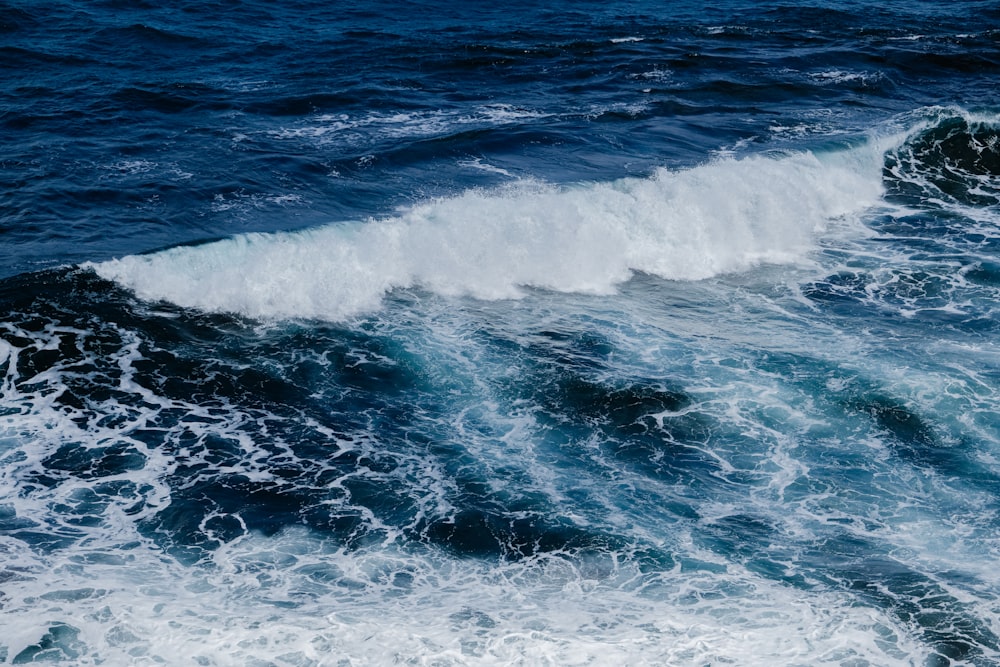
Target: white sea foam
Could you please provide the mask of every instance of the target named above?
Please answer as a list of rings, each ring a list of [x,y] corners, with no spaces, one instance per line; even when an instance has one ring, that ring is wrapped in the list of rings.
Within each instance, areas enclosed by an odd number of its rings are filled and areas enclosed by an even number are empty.
[[[472,112],[460,113],[447,110],[437,110],[418,112],[374,113],[358,116],[347,114],[324,114],[313,117],[302,123],[270,133],[274,137],[281,139],[305,139],[320,145],[337,144],[355,144],[384,139],[394,140],[437,136],[474,127],[490,127],[503,126],[545,117],[546,113],[504,104],[494,104],[481,107]]]
[[[838,70],[825,70],[816,72],[809,73],[810,78],[820,83],[842,84],[843,83],[858,83],[869,84],[884,78],[880,72],[861,72]]]
[[[737,662],[744,665],[839,665],[852,659],[859,664],[912,665],[912,658],[928,654],[897,624],[878,611],[854,606],[844,595],[797,592],[735,568],[731,573],[668,573],[653,578],[626,571],[605,573],[601,580],[558,557],[497,567],[466,561],[439,562],[404,554],[331,552],[304,532],[291,530],[273,538],[251,537],[219,551],[211,568],[185,569],[142,549],[102,564],[97,552],[85,578],[67,560],[23,558],[21,576],[6,585],[4,646],[8,659],[31,656],[72,661],[76,664],[351,665],[419,664],[460,665],[706,664]]]
[[[808,561],[794,558],[796,549],[840,532],[890,546],[893,558],[930,580],[912,595],[936,595],[934,572],[963,574],[942,576],[939,590],[969,606],[968,616],[945,607],[945,622],[984,619],[984,627],[995,627],[996,572],[987,567],[997,549],[990,517],[987,492],[968,497],[918,482],[928,479],[900,460],[861,457],[875,472],[873,484],[836,483],[811,469],[829,465],[819,448],[834,457],[884,443],[876,426],[844,419],[839,398],[818,396],[792,378],[746,362],[747,349],[826,352],[842,361],[841,374],[876,362],[847,332],[824,336],[822,326],[785,317],[727,317],[772,307],[754,295],[723,297],[721,281],[685,285],[690,300],[711,305],[696,315],[650,305],[644,316],[595,325],[614,341],[617,376],[682,377],[694,410],[716,416],[744,441],[714,429],[711,442],[686,444],[716,463],[721,476],[752,476],[759,483],[723,485],[741,491],[698,499],[696,519],[675,521],[669,529],[640,503],[624,514],[621,501],[596,514],[626,534],[656,545],[672,558],[654,569],[624,550],[602,556],[544,550],[515,562],[455,558],[416,540],[387,540],[355,549],[300,525],[269,536],[246,531],[214,548],[198,566],[181,565],[164,552],[136,526],[173,502],[167,479],[182,457],[203,457],[192,444],[206,437],[237,440],[246,452],[234,467],[220,472],[267,480],[269,452],[280,439],[281,416],[217,401],[207,405],[157,394],[142,378],[142,336],[107,325],[122,338],[118,348],[77,343],[88,331],[50,323],[42,332],[5,323],[10,343],[1,343],[0,454],[6,438],[11,449],[0,467],[2,502],[21,520],[54,520],[108,479],[70,476],[54,486],[18,493],[23,481],[64,443],[130,443],[147,457],[143,468],[126,472],[129,493],[106,494],[95,525],[64,524],[77,537],[74,548],[33,551],[15,535],[0,536],[0,576],[5,576],[0,611],[0,662],[51,659],[77,664],[372,665],[399,663],[452,665],[715,664],[768,665],[927,664],[935,646],[909,618],[846,587],[813,585]],[[477,404],[502,438],[483,437],[466,411],[443,416],[452,436],[486,469],[516,468],[523,487],[555,499],[576,493],[619,495],[625,487],[655,488],[649,508],[676,496],[660,481],[633,474],[593,450],[600,471],[546,465],[539,444],[546,431],[530,417],[545,407],[528,402],[514,410],[490,407],[491,390],[463,400]],[[491,366],[469,329],[468,313],[442,307],[418,325],[419,349],[436,373],[493,388],[512,366],[506,353]],[[768,561],[811,583],[801,586],[745,566],[741,556],[705,546],[698,538],[731,517],[750,514],[774,526]],[[984,396],[985,385],[958,390],[951,375],[938,377],[900,366],[895,353],[873,374],[936,400],[958,400],[926,411],[938,415],[968,415],[967,400],[992,408],[996,395]],[[527,342],[534,330],[558,330],[558,314],[480,301],[483,322]],[[67,382],[89,372],[124,395],[81,410],[55,401]],[[455,495],[425,457],[413,456],[428,515]],[[27,363],[31,351],[80,348],[91,351],[40,370]],[[585,503],[554,502],[560,513],[583,527],[594,518]],[[166,442],[185,446],[148,447],[131,434],[154,424]],[[849,375],[825,375],[828,392],[849,396],[855,379]],[[361,348],[349,355],[359,363],[391,363]],[[650,365],[644,372],[629,365],[632,354]],[[395,317],[399,335],[414,323]],[[914,358],[941,359],[941,350]],[[132,514],[142,493],[142,515]],[[997,658],[987,646],[982,662]],[[288,465],[292,448],[277,457]],[[188,415],[174,424],[168,414]],[[562,191],[536,189],[557,198]],[[488,475],[500,487],[505,477]]]
[[[651,177],[559,188],[526,180],[497,191],[470,190],[458,196],[426,202],[387,219],[343,223],[292,233],[250,234],[196,247],[179,247],[148,255],[133,256],[85,266],[151,300],[166,300],[182,306],[266,318],[302,317],[340,320],[379,308],[384,296],[393,289],[417,287],[445,295],[466,295],[484,299],[520,298],[526,287],[606,295],[638,271],[674,280],[695,280],[748,269],[763,263],[794,263],[806,260],[829,221],[856,215],[878,201],[882,187],[870,151],[860,149],[822,159],[810,153],[723,159],[682,171],[660,170]]]
[[[303,198],[297,194],[272,194],[250,193],[239,191],[234,193],[216,194],[211,205],[211,211],[216,212],[233,211],[239,213],[243,213],[256,209],[263,209],[271,205],[282,206],[298,205],[303,203]]]
[[[480,157],[469,159],[458,162],[458,166],[498,174],[504,176],[511,177],[515,176],[510,171],[483,161]]]
[[[635,79],[641,79],[662,82],[670,80],[674,74],[669,68],[663,67],[658,67],[651,70],[637,74],[630,75],[630,78]]]

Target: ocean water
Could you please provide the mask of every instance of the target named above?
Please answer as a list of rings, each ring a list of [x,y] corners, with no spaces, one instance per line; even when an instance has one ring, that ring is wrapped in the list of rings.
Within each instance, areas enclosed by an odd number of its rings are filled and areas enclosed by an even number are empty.
[[[0,664],[320,666],[403,665],[988,666],[1000,663],[1000,10],[994,0],[663,3],[640,0],[534,3],[243,1],[0,0]]]

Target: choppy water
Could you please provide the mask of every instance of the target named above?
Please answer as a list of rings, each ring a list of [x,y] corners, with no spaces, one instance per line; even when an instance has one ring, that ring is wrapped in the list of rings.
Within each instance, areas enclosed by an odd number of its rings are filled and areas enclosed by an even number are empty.
[[[992,2],[820,2],[805,6],[624,2],[441,7],[431,3],[206,3],[38,2],[0,1],[0,482],[0,663],[272,665],[1000,665],[1000,12]]]

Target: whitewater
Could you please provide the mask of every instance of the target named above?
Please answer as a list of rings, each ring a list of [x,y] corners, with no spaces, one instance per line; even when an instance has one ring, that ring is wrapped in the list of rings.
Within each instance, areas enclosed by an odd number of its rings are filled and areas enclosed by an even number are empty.
[[[990,2],[925,3],[836,0],[775,8],[734,0],[713,6],[635,2],[438,6],[426,2],[174,4],[0,0],[0,451],[0,664],[289,666],[438,665],[669,665],[991,667],[1000,663],[1000,140],[1000,14]]]
[[[661,170],[649,178],[557,188],[540,183],[515,181],[498,192],[477,190],[415,206],[393,218],[338,224],[293,233],[248,235],[195,247],[174,248],[150,255],[131,256],[87,267],[151,300],[162,299],[188,307],[260,317],[299,317],[341,320],[377,308],[385,294],[393,289],[419,287],[444,295],[468,295],[483,299],[517,298],[526,287],[607,295],[638,271],[670,280],[694,280],[745,270],[763,263],[792,263],[805,260],[816,245],[816,236],[832,224],[878,203],[881,186],[873,148],[831,156],[825,165],[814,153],[719,160],[681,172]]]

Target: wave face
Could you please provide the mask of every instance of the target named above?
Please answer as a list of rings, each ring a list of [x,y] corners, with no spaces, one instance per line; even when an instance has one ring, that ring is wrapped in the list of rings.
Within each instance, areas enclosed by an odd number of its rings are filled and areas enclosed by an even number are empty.
[[[882,184],[858,155],[847,165],[825,164],[811,152],[777,157],[726,158],[683,171],[659,170],[654,177],[561,188],[534,183],[516,183],[500,191],[476,191],[415,206],[396,217],[363,223],[347,223],[294,233],[253,235],[88,265],[102,277],[117,282],[149,300],[165,300],[181,306],[267,318],[299,317],[341,320],[377,308],[385,294],[394,289],[417,287],[444,295],[467,295],[483,299],[517,298],[526,287],[607,295],[638,271],[672,280],[696,280],[747,269],[765,263],[795,263],[807,260],[819,234],[832,222],[856,215],[878,201]]]
[[[0,0],[0,650],[0,665],[205,665],[215,667],[642,665],[782,667],[994,667],[1000,663],[1000,162],[1000,13],[995,2],[820,1],[772,8],[757,2],[445,3],[416,0],[196,3]]]
[[[952,109],[928,110],[929,119],[916,130],[908,142],[887,156],[884,172],[891,200],[908,204],[923,204],[932,203],[942,207],[959,206],[968,211],[978,209],[995,209],[1000,203],[1000,191],[996,182],[1000,176],[1000,125],[995,114],[977,114]]]

